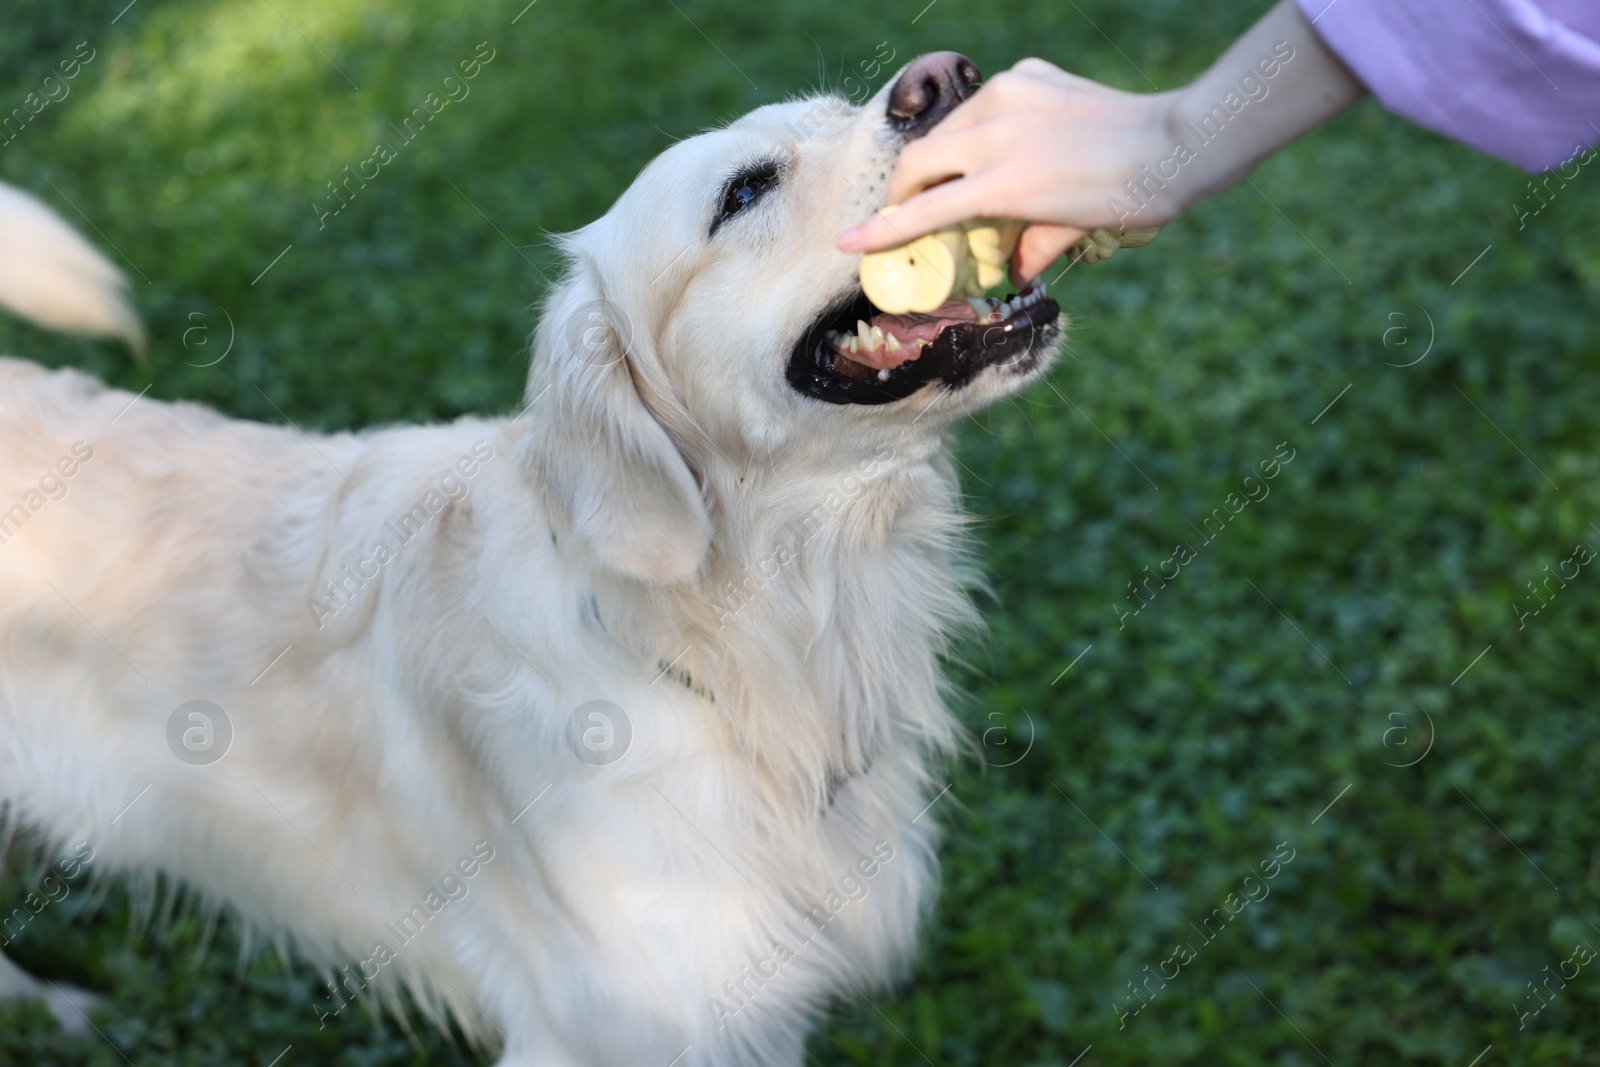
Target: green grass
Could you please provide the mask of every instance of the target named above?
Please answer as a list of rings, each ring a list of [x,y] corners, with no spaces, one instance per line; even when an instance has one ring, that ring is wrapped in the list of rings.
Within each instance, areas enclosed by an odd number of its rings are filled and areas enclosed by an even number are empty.
[[[994,586],[989,637],[958,671],[991,764],[952,766],[943,897],[912,975],[891,995],[839,1004],[810,1047],[813,1064],[1059,1065],[1165,1064],[1417,1064],[1490,1067],[1600,1062],[1600,976],[1589,966],[1520,1032],[1511,1004],[1580,940],[1600,944],[1600,844],[1595,817],[1600,574],[1591,566],[1522,630],[1511,605],[1582,541],[1600,549],[1599,174],[1592,165],[1519,231],[1520,173],[1389,117],[1371,101],[1268,162],[1245,184],[1191,212],[1148,249],[1069,274],[1056,287],[1077,326],[1050,382],[968,424],[954,440]],[[525,373],[529,311],[554,260],[544,237],[594,218],[668,140],[809,86],[888,41],[901,57],[957,46],[992,72],[1029,53],[1132,90],[1191,77],[1258,13],[1221,3],[1019,0],[1006,6],[893,4],[537,3],[510,26],[523,0],[450,7],[413,0],[142,0],[111,24],[121,3],[12,0],[0,49],[0,105],[10,109],[85,38],[98,52],[71,90],[0,152],[0,177],[37,192],[122,257],[152,336],[150,360],[0,322],[0,349],[91,370],[124,388],[210,403],[234,415],[331,429],[510,408]],[[226,920],[209,945],[198,917],[141,920],[124,885],[93,910],[88,885],[43,912],[13,949],[36,972],[105,992],[99,1028],[137,1065],[272,1063],[364,1065],[484,1062],[435,1033],[356,1016],[318,1033],[307,969],[258,950],[240,967],[237,928]],[[311,202],[483,40],[497,51],[471,89],[321,231]],[[123,1064],[101,1038],[61,1044],[37,1008],[0,1006],[0,1064]],[[1286,840],[1295,859],[1209,944],[1192,929]],[[1195,529],[1284,441],[1295,459],[1208,544]],[[1150,1005],[1120,1029],[1114,1007],[1185,938],[1199,951]],[[1123,629],[1114,606],[1184,540],[1198,555]],[[15,908],[37,875],[15,862],[0,889],[0,910]]]

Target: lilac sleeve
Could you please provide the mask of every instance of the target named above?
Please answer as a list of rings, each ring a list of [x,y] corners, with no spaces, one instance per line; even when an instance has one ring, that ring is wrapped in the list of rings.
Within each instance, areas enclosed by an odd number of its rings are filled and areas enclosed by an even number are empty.
[[[1600,140],[1600,5],[1591,0],[1297,0],[1300,9],[1324,42],[1387,109],[1411,121],[1532,172],[1552,167]]]

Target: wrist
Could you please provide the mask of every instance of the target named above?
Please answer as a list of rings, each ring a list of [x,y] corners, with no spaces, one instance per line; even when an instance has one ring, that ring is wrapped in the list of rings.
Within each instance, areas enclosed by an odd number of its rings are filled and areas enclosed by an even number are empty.
[[[1172,136],[1192,153],[1192,160],[1182,168],[1187,176],[1173,191],[1185,208],[1234,184],[1270,154],[1352,105],[1366,91],[1322,43],[1291,0],[1282,0],[1198,79],[1172,94],[1166,120]]]
[[[1120,229],[1163,226],[1181,214],[1203,194],[1197,192],[1196,165],[1198,158],[1192,147],[1194,137],[1187,131],[1182,89],[1137,96],[1144,109],[1143,116],[1128,122],[1111,178],[1119,183],[1106,206],[1107,228]]]
[[[1155,166],[1158,174],[1166,179],[1167,187],[1163,192],[1164,222],[1170,221],[1216,190],[1216,179],[1211,172],[1220,159],[1204,159],[1193,124],[1196,117],[1192,102],[1193,85],[1153,95],[1152,102],[1157,111],[1159,152]]]

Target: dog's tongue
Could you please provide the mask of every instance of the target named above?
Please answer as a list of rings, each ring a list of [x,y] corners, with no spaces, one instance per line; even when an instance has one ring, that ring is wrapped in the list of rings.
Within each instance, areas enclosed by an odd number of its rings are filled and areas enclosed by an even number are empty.
[[[892,334],[903,347],[892,352],[886,347],[852,353],[850,359],[876,369],[891,369],[917,357],[920,353],[919,342],[932,342],[946,326],[975,322],[977,318],[973,305],[964,300],[949,300],[929,313],[881,314],[871,319],[868,325],[880,328],[887,334]]]

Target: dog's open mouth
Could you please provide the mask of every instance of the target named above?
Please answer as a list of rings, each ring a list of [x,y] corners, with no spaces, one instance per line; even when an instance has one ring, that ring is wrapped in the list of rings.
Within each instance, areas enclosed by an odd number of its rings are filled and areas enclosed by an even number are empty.
[[[788,379],[795,388],[821,400],[842,404],[881,404],[903,399],[935,381],[947,389],[960,389],[988,367],[1004,367],[1018,374],[1033,368],[1058,335],[1060,310],[1040,283],[1002,301],[995,298],[953,300],[926,314],[891,315],[880,311],[861,293],[824,313],[799,341],[788,364]]]

